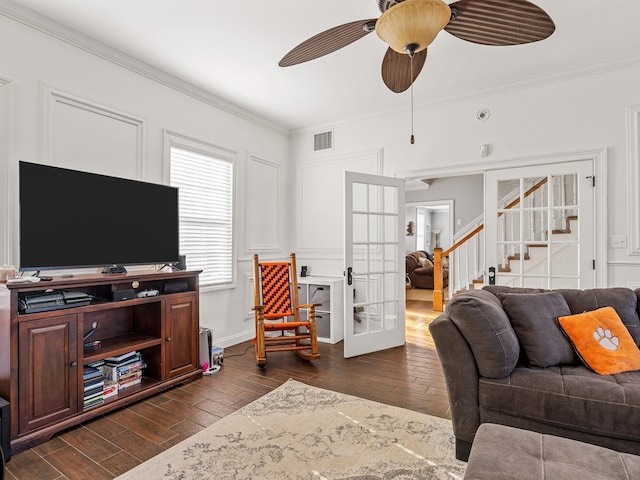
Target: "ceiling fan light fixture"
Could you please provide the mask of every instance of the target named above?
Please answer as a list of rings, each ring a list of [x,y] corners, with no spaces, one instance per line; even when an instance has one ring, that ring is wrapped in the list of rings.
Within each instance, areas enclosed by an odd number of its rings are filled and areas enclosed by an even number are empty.
[[[413,53],[421,51],[428,47],[438,34],[449,22],[451,18],[451,8],[441,0],[405,0],[386,10],[376,22],[376,34],[395,51],[402,54],[408,54],[407,47],[411,45]],[[418,48],[414,48],[413,44],[417,44]]]

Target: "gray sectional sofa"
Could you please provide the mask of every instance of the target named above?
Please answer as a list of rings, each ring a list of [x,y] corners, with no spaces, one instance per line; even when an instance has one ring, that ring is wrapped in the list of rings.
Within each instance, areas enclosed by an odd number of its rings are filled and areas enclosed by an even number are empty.
[[[640,290],[613,288],[585,290],[560,290],[518,289],[496,286],[486,286],[481,290],[469,291],[454,297],[443,314],[433,321],[430,328],[442,365],[446,380],[456,443],[456,458],[467,460],[477,428],[483,423],[494,423],[573,439],[636,455],[640,454],[640,370],[608,375],[600,375],[588,369],[577,355],[555,320],[558,316],[576,314],[606,306],[613,307],[631,335],[636,345],[640,344],[640,319],[638,315]]]

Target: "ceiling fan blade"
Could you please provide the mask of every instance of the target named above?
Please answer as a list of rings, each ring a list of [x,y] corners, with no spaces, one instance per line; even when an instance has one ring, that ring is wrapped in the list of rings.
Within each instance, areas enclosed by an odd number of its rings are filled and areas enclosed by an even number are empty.
[[[530,43],[545,39],[555,31],[555,24],[546,12],[539,7],[526,0],[460,0],[449,5],[452,10],[452,19],[444,30],[457,37],[477,44],[504,46]]]
[[[385,84],[389,89],[396,93],[402,92],[409,88],[421,72],[427,57],[427,48],[414,54],[413,61],[413,67],[411,65],[411,58],[406,54],[401,54],[390,48],[388,48],[383,60],[382,67],[382,77]],[[413,78],[411,74],[413,69]]]
[[[287,53],[279,62],[279,66],[285,67],[294,65],[315,59],[333,52],[348,45],[374,31],[377,19],[364,20],[356,21],[337,26],[322,32],[304,41]]]

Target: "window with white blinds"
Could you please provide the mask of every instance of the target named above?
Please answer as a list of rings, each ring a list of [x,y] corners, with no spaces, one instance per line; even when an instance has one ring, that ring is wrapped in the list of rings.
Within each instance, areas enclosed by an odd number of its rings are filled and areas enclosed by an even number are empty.
[[[187,265],[189,269],[203,270],[200,276],[200,286],[232,286],[233,280],[233,163],[229,160],[177,147],[171,145],[170,156],[170,184],[179,188],[180,253],[186,256]]]

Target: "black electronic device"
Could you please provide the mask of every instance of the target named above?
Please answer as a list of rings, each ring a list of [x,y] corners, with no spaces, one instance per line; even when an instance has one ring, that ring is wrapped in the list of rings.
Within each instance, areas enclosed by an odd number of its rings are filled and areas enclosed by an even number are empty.
[[[495,285],[496,278],[496,271],[495,267],[491,266],[493,267],[489,267],[488,272],[489,285]]]
[[[70,308],[87,305],[91,304],[92,296],[84,292],[72,291],[42,291],[30,293],[19,294],[18,303],[18,308],[20,313],[35,313]]]
[[[119,301],[130,300],[136,298],[136,294],[134,290],[132,289],[124,289],[122,290],[114,290],[112,293],[112,300],[115,301]]]
[[[186,281],[178,280],[171,280],[164,283],[163,293],[179,293],[183,292],[188,291],[189,287]]]
[[[106,273],[123,273],[123,265],[157,264],[178,262],[179,255],[178,189],[173,187],[20,161],[19,165],[20,233],[20,271],[107,266]]]

